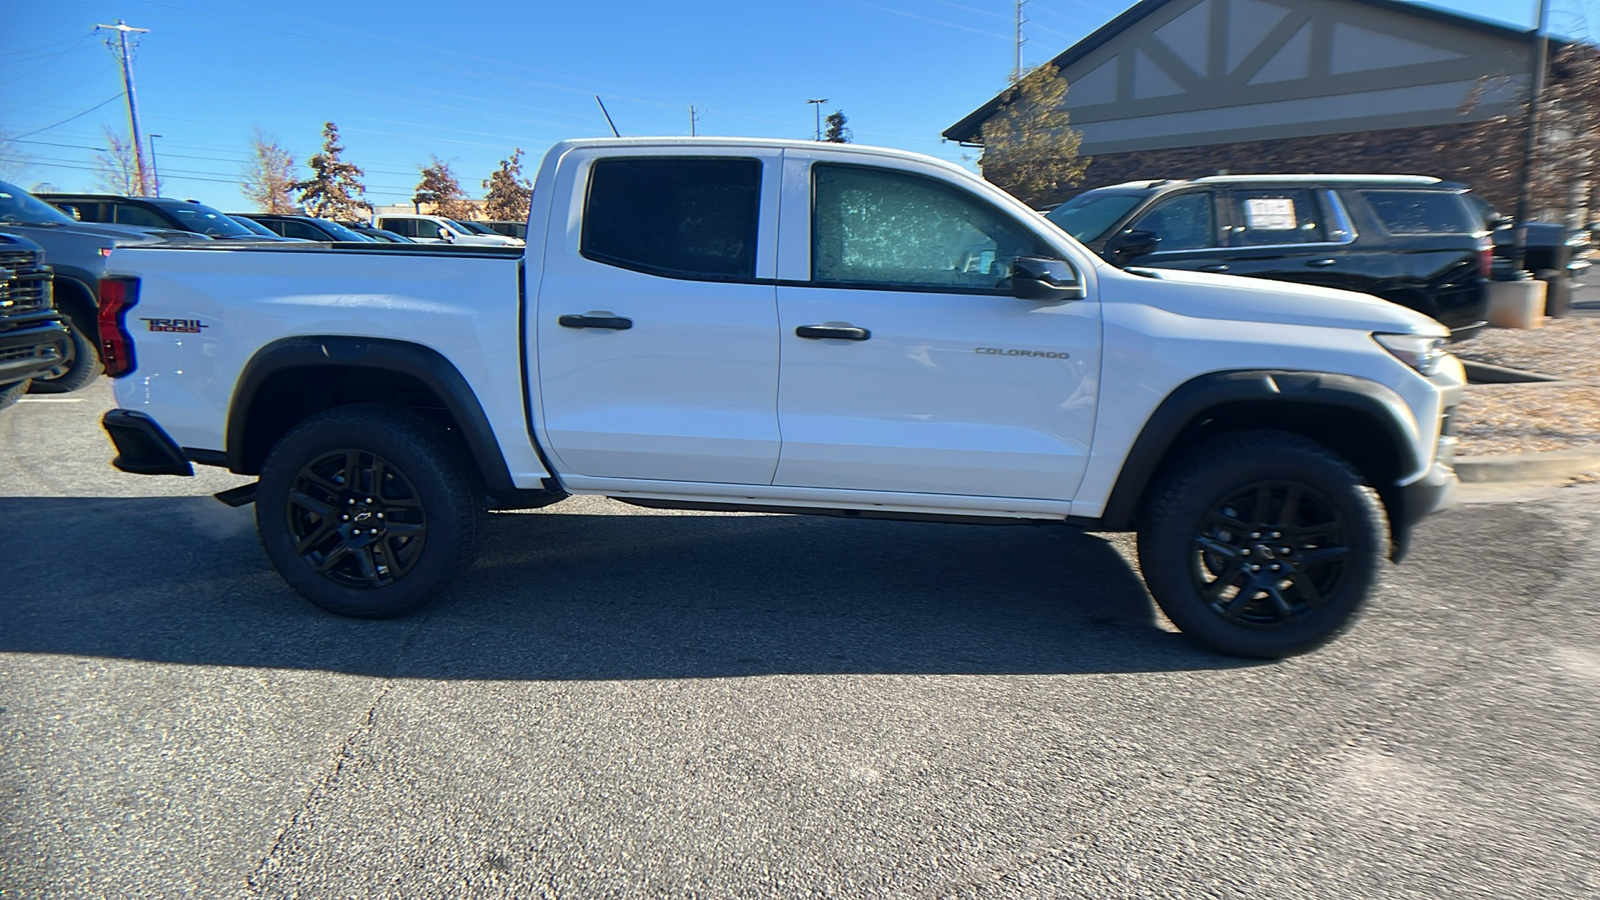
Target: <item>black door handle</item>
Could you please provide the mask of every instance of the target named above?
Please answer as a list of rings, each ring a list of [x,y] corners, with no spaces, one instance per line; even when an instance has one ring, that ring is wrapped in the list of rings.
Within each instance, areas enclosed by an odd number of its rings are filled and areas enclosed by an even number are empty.
[[[1323,258],[1325,259],[1310,260],[1305,264],[1309,267],[1325,267],[1334,265],[1336,263],[1336,259],[1332,258]]]
[[[798,337],[809,339],[827,339],[857,341],[864,341],[870,339],[871,333],[867,329],[850,326],[839,326],[814,325],[797,327],[795,332]]]
[[[1225,264],[1210,264],[1197,267],[1199,271],[1210,272],[1225,272],[1229,270],[1229,265]]]
[[[613,316],[597,316],[569,314],[559,316],[557,321],[560,326],[571,328],[596,328],[616,330],[627,330],[631,328],[633,323],[629,318]]]

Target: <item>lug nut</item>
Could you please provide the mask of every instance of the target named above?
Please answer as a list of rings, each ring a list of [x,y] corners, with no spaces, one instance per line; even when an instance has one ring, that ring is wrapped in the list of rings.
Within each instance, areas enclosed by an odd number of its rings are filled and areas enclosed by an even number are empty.
[[[1282,536],[1281,532],[1275,531],[1271,535],[1272,539],[1278,539]],[[370,500],[367,502],[371,502]]]
[[[1257,540],[1261,538],[1261,532],[1253,532],[1249,535],[1251,539]]]
[[[1280,554],[1286,556],[1292,554],[1292,548],[1288,547],[1281,547],[1280,550]]]
[[[384,513],[380,512],[376,514],[376,515],[378,519],[383,519],[384,517]],[[1286,548],[1285,552],[1288,552]]]
[[[356,502],[353,497],[348,500],[348,504],[353,506]]]
[[[341,519],[348,522],[350,518],[349,515],[343,515]]]
[[[1240,552],[1242,556],[1250,556],[1252,552],[1250,548],[1243,548]]]
[[[365,499],[366,504],[370,504],[374,502],[373,498],[369,497]]]
[[[1270,566],[1270,571],[1276,572],[1280,570],[1280,565],[1274,564]]]

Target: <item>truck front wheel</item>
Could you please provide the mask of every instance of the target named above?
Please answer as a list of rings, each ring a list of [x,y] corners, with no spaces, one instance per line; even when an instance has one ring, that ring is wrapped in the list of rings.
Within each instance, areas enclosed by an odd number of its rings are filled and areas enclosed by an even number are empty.
[[[1154,483],[1139,517],[1138,555],[1146,583],[1163,612],[1187,636],[1217,653],[1250,658],[1280,658],[1312,650],[1346,630],[1374,586],[1387,551],[1387,525],[1381,500],[1346,461],[1316,442],[1285,432],[1254,430],[1225,435],[1206,444],[1168,470]]]
[[[481,490],[475,490],[472,474],[442,428],[407,410],[376,404],[359,404],[324,411],[295,426],[276,443],[263,465],[256,501],[257,528],[269,557],[287,583],[317,606],[336,614],[367,619],[400,616],[423,605],[471,562],[484,514]]]

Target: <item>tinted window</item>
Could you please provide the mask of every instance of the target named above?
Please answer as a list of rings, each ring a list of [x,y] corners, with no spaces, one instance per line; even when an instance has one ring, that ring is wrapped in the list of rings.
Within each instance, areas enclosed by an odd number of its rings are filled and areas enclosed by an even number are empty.
[[[812,275],[814,282],[961,289],[1009,292],[1013,258],[1022,255],[1054,255],[1033,234],[1008,215],[967,192],[934,180],[899,172],[840,165],[818,165],[813,167],[814,191]]]
[[[581,245],[583,256],[599,262],[662,275],[720,279],[754,278],[762,164],[758,160],[733,158],[617,158],[597,161],[592,168],[584,218]]]
[[[392,231],[403,236],[412,237],[416,236],[416,231],[412,221],[399,219],[381,219],[380,226],[385,229]]]
[[[1361,191],[1389,234],[1459,234],[1476,232],[1483,229],[1457,194],[1442,191],[1380,190]]]
[[[1131,229],[1151,231],[1161,238],[1156,252],[1200,249],[1218,246],[1212,197],[1208,192],[1183,194],[1160,201],[1131,224]]]
[[[119,203],[112,204],[115,223],[136,226],[170,228],[171,224],[158,213],[143,207]]]
[[[293,220],[278,220],[275,224],[282,234],[287,237],[316,241],[324,241],[329,239],[317,229],[308,224]]]
[[[1089,192],[1057,207],[1047,214],[1046,218],[1079,240],[1085,242],[1093,242],[1104,236],[1117,221],[1144,198],[1145,194],[1105,194]]]
[[[204,205],[193,203],[172,203],[162,207],[177,219],[184,229],[216,237],[242,237],[251,235],[249,231],[220,212]]]
[[[1327,241],[1320,208],[1311,192],[1305,189],[1271,190],[1267,189],[1249,190],[1235,190],[1232,194],[1233,246],[1256,246],[1303,243],[1318,243]]]

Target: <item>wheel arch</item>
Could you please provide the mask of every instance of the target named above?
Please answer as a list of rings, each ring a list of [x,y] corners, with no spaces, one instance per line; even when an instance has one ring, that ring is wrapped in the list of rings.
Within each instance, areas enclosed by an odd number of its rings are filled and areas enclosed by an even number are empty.
[[[1404,403],[1392,390],[1369,380],[1347,375],[1277,370],[1238,370],[1205,374],[1180,385],[1156,408],[1128,454],[1100,521],[1102,526],[1116,531],[1132,528],[1147,488],[1163,469],[1214,436],[1247,428],[1266,428],[1298,434],[1320,443],[1349,461],[1379,493],[1398,528],[1399,480],[1421,467],[1412,439],[1393,411]]]
[[[451,362],[433,348],[405,341],[337,336],[304,336],[281,339],[259,349],[244,366],[229,405],[225,451],[227,467],[236,474],[259,474],[266,455],[279,438],[301,420],[323,410],[358,402],[390,402],[422,412],[442,422],[457,436],[491,495],[516,493],[509,470],[490,423],[468,382]]]
[[[99,344],[97,292],[89,283],[72,272],[64,272],[55,267],[52,290],[57,308],[72,317],[74,323],[84,330],[97,348]]]

